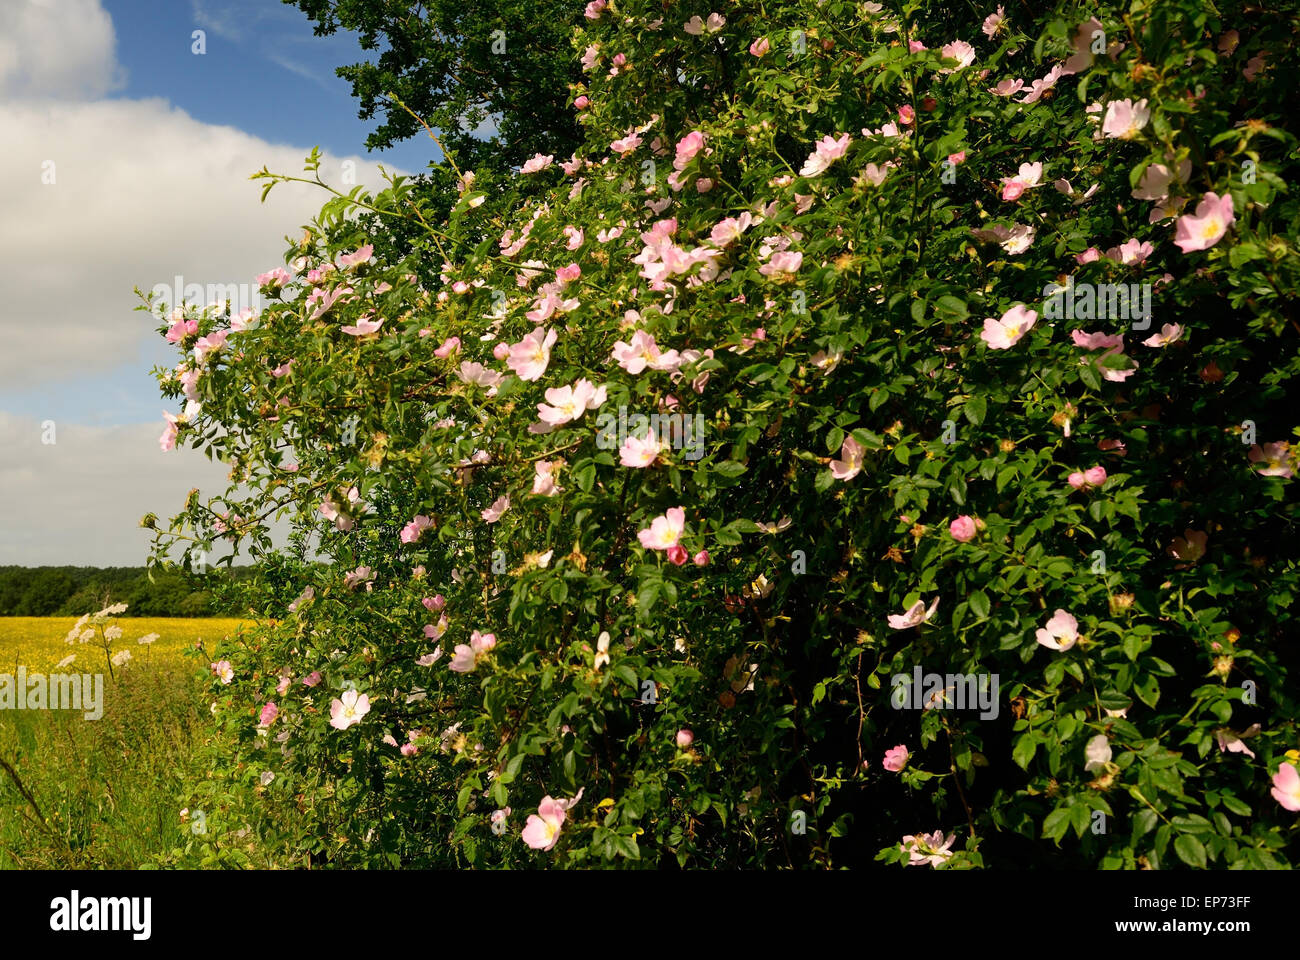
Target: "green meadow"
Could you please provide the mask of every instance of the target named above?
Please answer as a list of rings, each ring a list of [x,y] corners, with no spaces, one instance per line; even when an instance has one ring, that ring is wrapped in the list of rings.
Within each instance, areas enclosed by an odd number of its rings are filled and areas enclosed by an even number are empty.
[[[113,646],[114,652],[129,650],[132,656],[109,674],[105,653],[89,645],[66,644],[65,636],[76,621],[71,617],[0,617],[0,674],[87,673],[103,674],[103,717],[87,721],[82,710],[0,709],[0,868],[134,868],[148,865],[184,840],[180,797],[182,777],[194,762],[195,748],[206,733],[207,705],[198,676],[202,659],[184,654],[199,642],[213,643],[235,629],[238,619],[123,618],[116,621],[126,632]],[[152,643],[138,644],[138,638],[158,635]],[[59,669],[57,665],[71,655],[74,661]]]

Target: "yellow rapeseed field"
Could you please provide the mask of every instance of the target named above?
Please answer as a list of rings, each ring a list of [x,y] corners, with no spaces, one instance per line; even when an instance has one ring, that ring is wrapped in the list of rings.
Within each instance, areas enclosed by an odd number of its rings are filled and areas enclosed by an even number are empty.
[[[0,672],[10,672],[23,665],[30,671],[48,671],[72,654],[76,658],[67,668],[104,668],[104,652],[91,644],[67,643],[65,638],[78,619],[73,617],[0,617]],[[182,663],[184,650],[201,640],[210,649],[238,628],[242,621],[236,618],[146,618],[118,617],[112,621],[122,628],[124,634],[111,645],[113,654],[129,649],[133,661],[144,663],[161,660]],[[157,634],[153,643],[139,644],[138,639]]]

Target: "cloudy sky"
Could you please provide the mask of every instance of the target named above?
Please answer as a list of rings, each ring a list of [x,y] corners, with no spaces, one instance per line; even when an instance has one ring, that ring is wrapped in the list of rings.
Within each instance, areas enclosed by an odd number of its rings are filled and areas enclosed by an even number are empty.
[[[421,142],[379,154],[364,151],[369,124],[358,120],[348,84],[334,77],[333,68],[362,56],[352,37],[316,38],[302,13],[275,0],[3,0],[0,40],[0,300],[0,564],[142,565],[151,539],[137,524],[147,511],[166,518],[177,511],[190,487],[214,494],[225,489],[225,470],[196,452],[159,450],[164,404],[149,370],[177,360],[132,292],[162,283],[244,284],[283,261],[286,234],[296,238],[324,199],[319,191],[278,186],[264,206],[249,175],[263,167],[296,174],[314,144],[327,153],[321,176],[338,183],[343,161],[354,161],[359,182],[381,185],[376,163],[401,172],[420,171],[433,155]],[[205,52],[196,54],[195,31],[201,31]]]

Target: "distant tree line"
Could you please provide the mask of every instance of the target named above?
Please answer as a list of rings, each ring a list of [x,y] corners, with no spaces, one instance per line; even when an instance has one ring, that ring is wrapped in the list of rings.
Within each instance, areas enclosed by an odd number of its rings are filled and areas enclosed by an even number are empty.
[[[0,566],[0,616],[76,616],[101,609],[108,603],[128,603],[127,616],[203,617],[225,613],[216,597],[221,585],[231,580],[239,581],[251,575],[253,567],[241,567],[200,575],[180,570],[153,569],[152,575],[146,567],[115,567],[105,568],[62,566],[23,567],[19,566]]]

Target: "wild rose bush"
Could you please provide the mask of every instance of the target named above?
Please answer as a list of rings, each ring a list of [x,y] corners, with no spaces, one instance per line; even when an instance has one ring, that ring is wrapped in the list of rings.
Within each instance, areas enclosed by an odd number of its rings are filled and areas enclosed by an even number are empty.
[[[260,278],[272,304],[258,315],[184,307],[162,328],[185,356],[159,379],[176,405],[161,443],[200,446],[232,466],[232,489],[210,504],[193,496],[156,545],[240,543],[266,564],[244,603],[264,624],[210,655],[217,725],[208,778],[185,800],[209,802],[208,827],[177,858],[249,863],[248,830],[271,862],[346,865],[840,866],[849,864],[1256,868],[1289,865],[1297,829],[1296,560],[1297,207],[1288,79],[1296,65],[1296,14],[1196,1],[989,9],[974,19],[944,3],[683,6],[595,0],[573,42],[589,80],[571,92],[587,137],[577,156],[529,159],[514,186],[482,191],[466,169],[449,218],[428,217],[401,179],[379,194],[335,192],[279,268]],[[919,673],[997,678],[992,709],[902,709],[892,678]],[[419,237],[407,259],[380,260],[356,213]],[[1094,302],[1105,284],[1150,284],[1148,320]],[[270,516],[292,524],[292,548],[268,553]],[[677,414],[676,432],[660,437],[634,415]],[[293,177],[262,171],[267,189]]]

